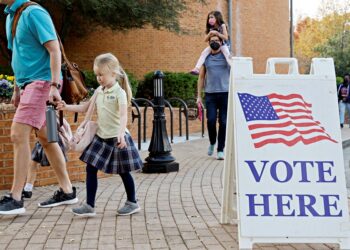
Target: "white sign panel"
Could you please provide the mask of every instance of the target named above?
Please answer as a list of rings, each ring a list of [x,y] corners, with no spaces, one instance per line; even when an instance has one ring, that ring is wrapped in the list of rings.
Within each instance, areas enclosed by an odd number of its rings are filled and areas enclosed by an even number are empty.
[[[234,101],[229,119],[234,119],[234,140],[227,139],[227,143],[235,143],[235,157],[227,157],[225,167],[235,166],[237,178],[238,211],[240,249],[250,249],[254,242],[298,242],[311,243],[316,242],[339,243],[342,249],[350,249],[348,224],[349,220],[347,193],[345,179],[341,135],[340,131],[333,59],[314,59],[311,75],[299,75],[297,71],[297,63],[295,59],[268,59],[268,74],[252,74],[252,63],[250,59],[238,58],[233,62],[234,80],[229,99]],[[280,75],[274,73],[274,66],[277,62],[290,64],[290,74]]]

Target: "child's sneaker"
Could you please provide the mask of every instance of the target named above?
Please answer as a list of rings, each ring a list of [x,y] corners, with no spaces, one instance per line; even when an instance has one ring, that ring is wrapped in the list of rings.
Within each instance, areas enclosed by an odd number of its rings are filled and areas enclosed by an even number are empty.
[[[224,152],[220,151],[217,153],[217,160],[224,160]]]
[[[199,70],[195,68],[191,70],[190,73],[190,74],[195,75],[199,75]]]
[[[135,213],[141,210],[140,205],[139,207],[138,203],[134,203],[129,201],[126,201],[124,206],[121,208],[117,210],[117,214],[122,216],[126,215],[130,215]]]
[[[75,215],[83,217],[91,217],[96,215],[94,208],[89,205],[90,204],[85,203],[80,206],[81,207],[74,208],[71,210]]]
[[[214,152],[214,148],[215,144],[214,145],[210,145],[208,149],[208,153],[207,151],[208,156],[212,156]]]

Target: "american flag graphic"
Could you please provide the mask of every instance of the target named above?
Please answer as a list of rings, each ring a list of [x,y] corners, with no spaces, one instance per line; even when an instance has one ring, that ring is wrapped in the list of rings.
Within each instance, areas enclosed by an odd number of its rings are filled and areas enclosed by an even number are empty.
[[[243,111],[255,148],[260,148],[268,144],[274,144],[281,143],[290,147],[299,142],[301,142],[306,145],[318,142],[319,141],[326,140],[337,143],[325,130],[321,125],[319,121],[314,120],[311,109],[312,105],[306,102],[301,95],[297,94],[282,95],[274,93],[264,96],[256,96],[246,93],[238,93],[238,95]]]

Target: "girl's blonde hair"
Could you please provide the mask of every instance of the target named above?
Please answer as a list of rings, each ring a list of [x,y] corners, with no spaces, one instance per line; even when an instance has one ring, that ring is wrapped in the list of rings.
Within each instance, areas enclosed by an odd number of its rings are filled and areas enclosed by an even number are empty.
[[[131,104],[132,92],[130,86],[128,77],[126,73],[121,66],[118,59],[112,54],[110,53],[106,53],[100,55],[95,58],[94,63],[94,68],[98,68],[102,73],[112,72],[116,73],[116,79],[120,85],[124,90],[126,92],[128,104],[130,105]]]

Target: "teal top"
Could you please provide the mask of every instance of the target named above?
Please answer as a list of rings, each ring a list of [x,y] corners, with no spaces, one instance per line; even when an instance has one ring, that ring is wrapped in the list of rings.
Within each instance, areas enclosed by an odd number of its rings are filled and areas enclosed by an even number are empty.
[[[24,84],[29,83],[35,80],[44,80],[49,81],[51,80],[50,57],[47,49],[43,46],[46,42],[57,39],[55,28],[51,18],[47,11],[40,6],[32,5],[28,7],[23,11],[18,23],[15,37],[12,42],[11,28],[15,12],[23,3],[28,2],[28,0],[17,0],[10,6],[6,6],[5,11],[7,15],[6,24],[6,33],[8,41],[8,47],[12,52],[12,60],[11,64],[16,80],[17,87],[22,87]]]

